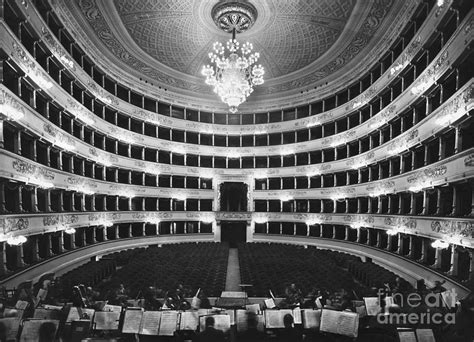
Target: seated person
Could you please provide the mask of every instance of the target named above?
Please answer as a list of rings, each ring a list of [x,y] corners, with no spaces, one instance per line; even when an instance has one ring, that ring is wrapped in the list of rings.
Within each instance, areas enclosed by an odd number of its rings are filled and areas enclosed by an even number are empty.
[[[214,328],[215,321],[213,316],[208,316],[205,321],[205,330],[201,332],[196,336],[195,341],[198,342],[222,342],[226,341],[226,338],[224,332],[220,330]]]
[[[302,340],[302,334],[293,326],[294,320],[292,315],[290,314],[286,314],[283,318],[283,320],[285,328],[277,332],[277,341],[282,342],[301,342]]]
[[[291,286],[287,286],[285,290],[285,300],[287,305],[292,306],[297,306],[302,304],[304,300],[302,296],[302,294],[301,290],[297,287],[295,283],[293,283],[289,285]]]
[[[446,291],[446,288],[443,286],[442,285],[447,281],[445,280],[442,281],[436,280],[433,287],[428,290],[432,292],[433,293],[441,293]]]
[[[256,314],[252,312],[248,312],[247,315],[247,330],[238,336],[237,341],[248,342],[255,342],[264,341],[266,338],[266,334],[263,332],[258,330],[258,318]]]

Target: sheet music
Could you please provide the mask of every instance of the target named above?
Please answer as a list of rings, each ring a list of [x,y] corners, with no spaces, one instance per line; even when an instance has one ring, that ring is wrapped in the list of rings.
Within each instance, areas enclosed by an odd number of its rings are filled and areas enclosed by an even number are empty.
[[[266,308],[271,309],[275,308],[276,306],[273,298],[269,298],[271,299],[265,299],[264,301]]]
[[[365,306],[356,306],[355,309],[357,313],[358,315],[359,313],[359,317],[363,317],[367,316],[367,311]]]
[[[50,322],[54,324],[55,328],[55,333],[53,334],[56,334],[59,325],[59,321],[57,320],[36,320],[32,319],[34,320],[25,320],[23,324],[23,327],[20,339],[20,342],[34,342],[39,341],[39,334],[40,328],[43,323],[48,323]]]
[[[416,329],[416,334],[418,341],[419,342],[435,342],[435,340],[432,329]]]
[[[358,314],[352,312],[338,311],[323,309],[322,311],[320,327],[320,331],[323,331],[343,335],[351,337],[357,337],[358,333],[358,329],[359,319]]]
[[[131,333],[135,334],[139,333],[140,329],[140,326],[143,315],[143,310],[139,309],[127,309],[125,312],[122,330],[122,333]]]
[[[227,309],[223,311],[228,315],[229,315],[230,319],[230,325],[235,325],[235,310],[231,309]]]
[[[20,326],[21,321],[21,317],[8,317],[6,318],[1,318],[0,320],[0,324],[4,324],[3,325],[6,329],[6,336],[5,336],[7,341],[13,340],[16,341]]]
[[[365,307],[366,307],[367,315],[371,316],[375,316],[382,311],[381,310],[381,309],[378,297],[364,297]]]
[[[186,311],[181,313],[179,329],[180,330],[190,330],[194,331],[198,329],[199,323],[199,318],[198,311]]]
[[[94,309],[82,308],[81,309],[83,317],[80,317],[79,312],[77,307],[71,307],[69,311],[68,316],[66,322],[68,323],[75,320],[86,319],[88,319],[92,321],[95,311]],[[87,318],[84,317],[86,314]]]
[[[283,309],[281,310],[265,310],[265,324],[266,328],[271,329],[280,328],[284,328],[283,318],[286,314],[290,314],[292,315],[293,313],[291,309]]]
[[[417,342],[416,336],[414,331],[399,331],[398,334],[400,342]]]
[[[15,309],[20,310],[25,310],[28,306],[29,303],[26,301],[18,300],[15,305]]]
[[[36,308],[33,315],[33,318],[38,319],[59,319],[60,311],[61,310],[53,310],[42,308]]]
[[[247,311],[252,312],[256,314],[258,314],[260,310],[260,305],[258,304],[249,304],[245,306]]]
[[[320,327],[321,315],[321,310],[317,310],[306,309],[302,310],[302,314],[303,328],[308,329],[316,329]]]
[[[159,331],[158,335],[163,336],[173,336],[175,331],[176,331],[177,326],[178,312],[176,311],[165,311],[167,312],[162,312],[160,324]]]
[[[118,305],[115,305],[105,304],[102,309],[102,311],[113,312],[117,312],[121,313],[122,311],[122,306]]]
[[[303,311],[299,308],[295,308],[292,313],[294,320],[294,324],[302,324],[302,315],[301,311]]]
[[[198,309],[198,316],[202,316],[210,314],[210,310],[208,309]]]
[[[215,321],[214,328],[225,332],[229,331],[231,327],[230,322],[230,316],[226,314],[217,314],[215,315],[210,315],[215,318],[214,319]],[[200,316],[200,331],[204,331],[205,329],[205,321],[207,316]]]
[[[120,312],[96,312],[94,317],[95,329],[96,330],[118,330],[119,326]]]
[[[158,335],[160,322],[161,318],[162,312],[158,311],[145,311],[143,314],[141,322],[139,334],[148,335]]]
[[[235,317],[237,333],[238,332],[246,331],[248,328],[247,315],[247,311],[245,310],[240,309],[235,311]]]

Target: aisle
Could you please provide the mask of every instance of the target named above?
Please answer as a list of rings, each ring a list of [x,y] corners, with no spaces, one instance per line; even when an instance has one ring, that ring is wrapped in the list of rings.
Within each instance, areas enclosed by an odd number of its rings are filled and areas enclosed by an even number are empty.
[[[225,291],[239,291],[241,290],[239,286],[241,282],[240,273],[239,259],[238,254],[238,248],[229,248],[229,253],[227,271],[226,280]]]

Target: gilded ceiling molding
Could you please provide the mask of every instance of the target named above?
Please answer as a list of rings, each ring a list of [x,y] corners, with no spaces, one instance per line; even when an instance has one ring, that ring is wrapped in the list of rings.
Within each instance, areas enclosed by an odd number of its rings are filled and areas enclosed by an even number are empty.
[[[367,19],[362,25],[357,38],[339,55],[334,54],[336,61],[332,63],[328,62],[327,69],[329,73],[339,70],[345,63],[356,63],[352,60],[357,53],[366,63],[368,56],[362,56],[361,51],[367,48],[370,38],[379,30],[385,32],[386,38],[373,43],[386,46],[392,41],[396,30],[386,30],[388,18],[396,18],[396,22],[400,25],[409,18],[416,7],[416,2],[400,3],[395,4],[388,0],[375,1]],[[102,33],[98,36],[109,49],[114,49],[117,56],[135,70],[142,70],[143,75],[154,77],[156,70],[146,65],[142,65],[132,58],[130,53],[128,53],[113,40],[113,35],[104,22],[104,18],[93,1],[82,1],[78,4],[82,7],[83,19],[88,22],[98,32]],[[178,80],[160,76],[157,80],[165,86],[181,88],[181,93],[186,94],[189,90],[193,92],[198,90],[202,99],[202,93],[209,93],[209,88],[205,89],[200,82],[196,87],[183,82],[182,78]],[[69,9],[59,2],[53,1],[53,5],[60,14],[61,19],[68,21],[79,19],[74,16]],[[168,92],[163,94],[164,98],[170,98],[172,103],[181,103],[192,107],[192,102],[196,103],[197,99],[185,98],[180,99],[179,93],[171,96]],[[209,107],[209,102],[206,98],[206,104],[201,103],[194,107],[222,109],[220,105],[213,104]],[[301,89],[292,81],[282,88],[291,91],[296,91]],[[77,20],[74,24],[75,36],[79,36],[78,32],[79,28]],[[313,84],[315,80],[304,81],[299,83],[302,85]],[[88,40],[83,31],[81,35],[81,43]],[[93,53],[98,51],[93,47],[85,49]],[[289,97],[287,101],[293,96],[299,99],[299,95],[294,94]],[[268,94],[274,94],[275,88],[271,89]],[[252,107],[256,108],[256,104],[252,103]],[[259,98],[266,95],[261,93]],[[374,55],[374,59],[379,57]]]

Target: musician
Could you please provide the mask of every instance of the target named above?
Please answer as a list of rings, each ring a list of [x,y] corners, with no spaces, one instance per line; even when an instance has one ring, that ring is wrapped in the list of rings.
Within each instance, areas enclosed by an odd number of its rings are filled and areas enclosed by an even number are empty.
[[[286,314],[283,318],[283,320],[285,328],[277,332],[278,341],[281,342],[301,342],[302,340],[302,335],[294,326],[294,320],[292,315],[290,314]]]
[[[302,294],[301,290],[297,287],[295,283],[293,283],[289,285],[291,286],[287,286],[285,290],[286,302],[289,305],[295,305],[297,306],[302,304],[303,300]]]
[[[196,336],[195,341],[196,342],[224,342],[226,341],[226,337],[223,331],[218,329],[215,329],[214,326],[215,322],[214,317],[210,316],[208,316],[205,321],[205,330],[201,332]]]
[[[239,336],[238,335],[237,341],[240,342],[254,342],[265,341],[266,339],[266,334],[263,332],[258,330],[258,318],[256,314],[252,312],[247,312],[247,323],[248,329]]]
[[[443,286],[442,285],[447,281],[445,280],[442,281],[436,280],[433,287],[428,290],[432,292],[433,293],[441,293],[446,291],[447,289]]]

